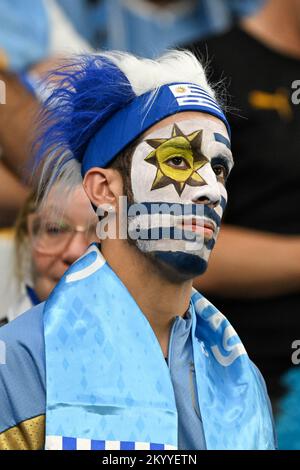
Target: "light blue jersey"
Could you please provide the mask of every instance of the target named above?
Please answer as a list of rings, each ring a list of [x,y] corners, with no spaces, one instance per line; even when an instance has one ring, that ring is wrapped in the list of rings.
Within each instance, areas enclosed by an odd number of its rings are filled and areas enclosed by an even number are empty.
[[[43,323],[43,316],[44,302],[0,329],[0,339],[6,346],[6,365],[0,365],[0,449],[26,449],[35,450],[44,448],[45,434],[46,384],[45,357]],[[187,318],[176,317],[171,330],[168,363],[175,396],[178,413],[178,448],[184,450],[206,450],[205,438],[195,385],[195,374],[191,340],[191,333],[192,319],[188,314]],[[263,379],[260,375],[262,387],[266,387]]]

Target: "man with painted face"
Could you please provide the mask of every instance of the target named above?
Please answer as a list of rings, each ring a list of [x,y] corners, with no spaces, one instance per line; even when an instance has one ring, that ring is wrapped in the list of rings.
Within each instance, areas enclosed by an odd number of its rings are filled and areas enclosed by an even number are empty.
[[[119,53],[106,53],[78,58],[59,72],[63,78],[49,99],[45,119],[46,125],[40,150],[44,158],[45,196],[53,183],[72,188],[82,175],[84,188],[100,219],[99,228],[101,248],[92,244],[87,253],[68,270],[48,300],[0,330],[1,351],[0,362],[0,448],[51,449],[273,449],[275,445],[271,411],[263,379],[249,358],[236,332],[223,315],[192,287],[194,277],[204,272],[218,232],[226,200],[225,181],[232,167],[229,126],[199,63],[191,53],[172,51],[154,62]]]
[[[146,213],[136,217],[132,216],[133,206],[129,208],[129,235],[134,235],[138,225],[137,247],[156,261],[159,269],[169,273],[170,279],[189,280],[197,274],[202,274],[206,268],[209,254],[214,244],[219,229],[221,217],[226,201],[225,181],[233,165],[229,139],[224,125],[213,117],[193,112],[184,112],[174,117],[172,116],[155,125],[133,152],[131,168],[131,189],[134,202],[142,205],[133,208],[139,212],[145,207]],[[182,93],[183,86],[174,85],[173,89]]]

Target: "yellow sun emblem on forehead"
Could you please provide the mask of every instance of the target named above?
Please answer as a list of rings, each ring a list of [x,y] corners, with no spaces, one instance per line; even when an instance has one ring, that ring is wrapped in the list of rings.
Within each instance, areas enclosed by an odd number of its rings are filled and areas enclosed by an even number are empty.
[[[157,189],[173,184],[178,194],[181,195],[186,185],[195,186],[201,186],[207,184],[205,180],[197,173],[199,169],[205,165],[209,160],[201,153],[203,130],[196,131],[186,136],[175,123],[174,124],[171,137],[166,139],[159,138],[145,140],[154,150],[145,159],[145,161],[157,167],[157,172],[151,190]]]

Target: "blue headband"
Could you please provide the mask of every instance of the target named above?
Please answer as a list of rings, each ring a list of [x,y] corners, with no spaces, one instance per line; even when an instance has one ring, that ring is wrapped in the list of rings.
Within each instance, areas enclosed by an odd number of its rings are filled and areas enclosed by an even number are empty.
[[[197,85],[189,83],[177,83],[169,85],[165,85],[161,87],[156,95],[152,98],[153,91],[146,93],[136,98],[126,106],[114,114],[98,131],[91,140],[88,145],[82,161],[82,176],[92,167],[106,167],[124,149],[144,132],[156,123],[171,115],[181,112],[188,111],[197,111],[210,114],[220,119],[225,125],[230,137],[230,128],[225,116],[218,104],[204,89]]]

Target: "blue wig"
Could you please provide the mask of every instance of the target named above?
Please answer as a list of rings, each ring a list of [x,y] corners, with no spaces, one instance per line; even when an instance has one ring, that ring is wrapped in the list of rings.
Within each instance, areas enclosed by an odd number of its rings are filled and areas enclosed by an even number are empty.
[[[78,56],[72,62],[57,69],[48,76],[47,81],[52,86],[52,92],[44,104],[45,106],[41,116],[39,137],[37,142],[36,165],[43,163],[51,163],[51,168],[56,168],[57,172],[61,171],[64,164],[71,159],[75,159],[81,163],[85,150],[91,138],[104,123],[116,112],[133,100],[136,96],[127,78],[119,68],[107,58],[89,54]],[[61,163],[57,168],[57,162]]]

